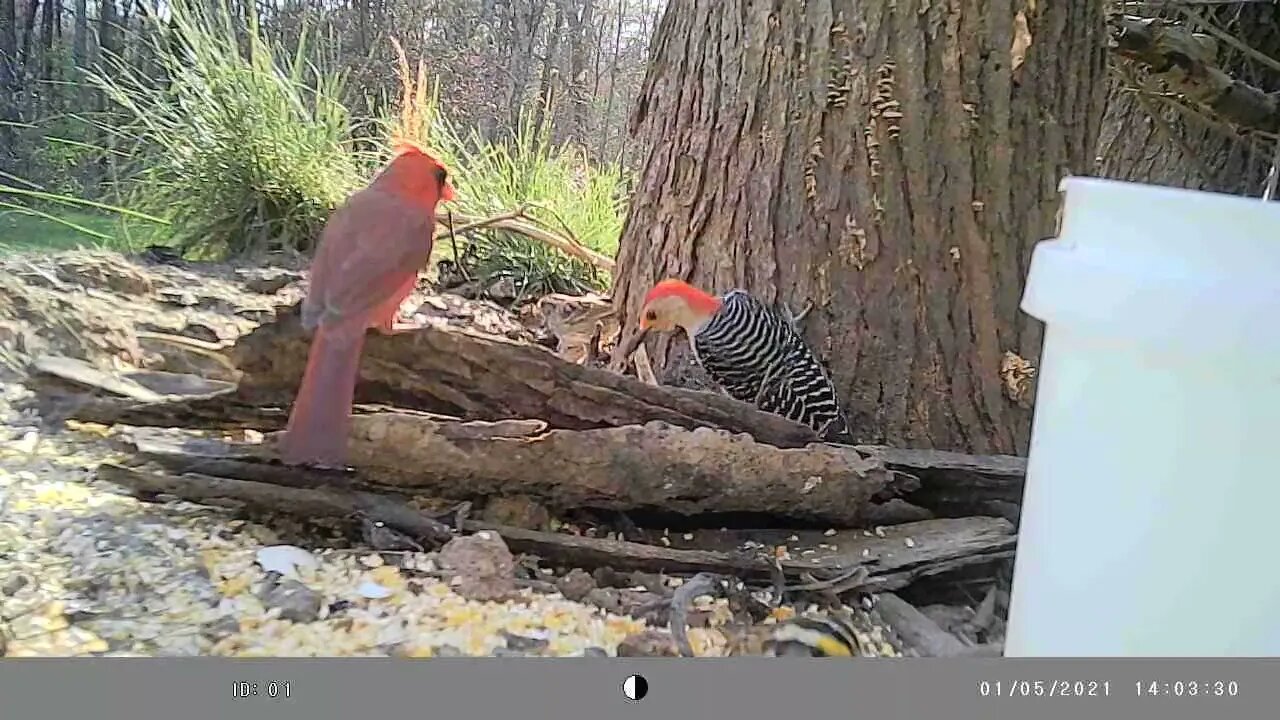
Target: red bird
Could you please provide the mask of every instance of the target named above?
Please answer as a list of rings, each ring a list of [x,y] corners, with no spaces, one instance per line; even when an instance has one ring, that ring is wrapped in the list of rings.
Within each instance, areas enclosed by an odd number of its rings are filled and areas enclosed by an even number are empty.
[[[325,226],[310,272],[310,286],[300,314],[304,328],[315,331],[302,381],[279,445],[280,456],[286,463],[344,466],[351,423],[350,415],[366,331],[372,327],[387,335],[416,327],[397,322],[400,305],[415,287],[418,270],[426,264],[432,251],[436,208],[439,202],[453,199],[454,194],[445,165],[419,147],[402,142],[391,162],[367,187],[351,196],[331,217]]]

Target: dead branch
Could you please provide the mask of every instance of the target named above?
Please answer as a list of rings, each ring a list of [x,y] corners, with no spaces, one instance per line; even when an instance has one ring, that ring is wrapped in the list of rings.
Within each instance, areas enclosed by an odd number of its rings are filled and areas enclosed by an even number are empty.
[[[1243,127],[1273,133],[1280,127],[1280,101],[1277,96],[1232,77],[1216,64],[1216,43],[1209,36],[1191,32],[1157,18],[1137,18],[1115,14],[1109,19],[1113,29],[1114,52],[1121,57],[1142,64],[1189,100],[1206,106],[1224,119]]]
[[[687,616],[697,596],[718,593],[721,589],[720,577],[712,573],[701,572],[677,588],[670,600],[669,628],[682,657],[695,657],[696,653],[692,649],[687,636],[688,625]]]
[[[811,429],[720,394],[649,385],[618,373],[568,362],[546,348],[462,328],[434,324],[395,336],[370,335],[365,346],[356,400],[473,419],[542,418],[552,427],[582,429],[641,424],[656,420],[687,428],[709,426],[748,433],[758,440],[780,447],[799,447],[818,440]],[[276,320],[241,338],[231,352],[232,361],[243,373],[237,399],[249,404],[285,407],[291,403],[304,369],[310,338],[299,325],[296,307],[280,310]]]
[[[889,591],[879,595],[876,607],[881,617],[893,628],[904,643],[926,657],[953,657],[965,654],[968,646],[955,636],[943,629],[935,622],[909,603]]]
[[[883,592],[902,588],[919,578],[1009,558],[1016,538],[1011,524],[998,518],[966,518],[928,521],[892,529],[883,537],[858,537],[843,545],[840,553],[817,562],[782,560],[781,569],[792,577],[811,572],[845,573],[861,564],[868,568],[866,592]],[[190,474],[169,474],[107,463],[99,467],[100,477],[146,496],[165,494],[196,502],[234,501],[244,508],[273,513],[296,513],[305,517],[345,518],[358,511],[410,536],[429,538],[439,531],[438,522],[390,497],[381,497],[382,506],[364,506],[369,495],[346,489],[273,486],[268,483]],[[498,533],[513,551],[538,555],[550,562],[582,567],[608,566],[614,569],[672,573],[706,572],[768,580],[771,568],[769,560],[740,553],[675,549],[624,541],[527,530],[467,520],[461,528],[469,533],[485,530]],[[904,536],[916,540],[911,548],[903,544]]]
[[[857,446],[857,450],[873,459],[881,462],[892,471],[904,473],[919,480],[919,488],[908,490],[904,496],[909,503],[927,508],[946,516],[995,515],[1017,522],[1026,472],[1026,460],[1015,455],[977,456],[942,451],[899,449],[881,446]]]
[[[105,463],[96,470],[100,478],[149,495],[165,494],[211,505],[231,505],[275,512],[286,511],[302,517],[319,517],[342,518],[358,513],[377,519],[414,537],[437,543],[446,542],[453,537],[449,527],[404,505],[375,494],[337,489],[293,487],[192,473],[177,476]]]
[[[486,228],[502,230],[518,234],[543,243],[559,251],[610,273],[614,271],[616,264],[613,259],[584,246],[572,238],[552,232],[529,222],[523,208],[483,218],[472,216],[457,215],[453,218],[462,222],[462,226],[453,226],[453,233],[458,234],[475,229]],[[447,229],[451,220],[447,214],[441,213],[436,217],[438,226],[442,229]]]

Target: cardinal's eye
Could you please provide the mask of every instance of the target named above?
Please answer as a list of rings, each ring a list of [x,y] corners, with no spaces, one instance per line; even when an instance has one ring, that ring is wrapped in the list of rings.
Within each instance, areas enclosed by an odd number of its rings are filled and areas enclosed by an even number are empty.
[[[657,312],[651,310],[646,313],[645,317],[647,321],[652,322],[657,320]]]
[[[448,171],[444,168],[437,168],[435,172],[437,181],[442,188],[447,182],[448,178]]]

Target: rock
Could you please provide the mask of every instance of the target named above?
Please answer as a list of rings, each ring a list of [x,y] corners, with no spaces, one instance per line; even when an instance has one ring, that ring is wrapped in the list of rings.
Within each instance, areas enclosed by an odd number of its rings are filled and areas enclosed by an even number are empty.
[[[590,592],[597,589],[596,582],[592,576],[580,568],[575,568],[555,582],[557,589],[567,600],[577,602],[582,601]]]
[[[158,292],[158,299],[161,303],[183,307],[194,307],[200,302],[194,293],[184,291],[168,290]]]
[[[268,609],[280,609],[280,618],[299,623],[308,623],[317,619],[322,605],[322,599],[319,593],[299,581],[290,579],[283,579],[274,585],[269,585],[260,593],[259,598]]]
[[[201,635],[212,642],[216,642],[239,631],[240,627],[239,620],[233,616],[228,615],[207,623],[201,627]]]
[[[628,636],[620,642],[617,651],[617,657],[679,657],[679,651],[673,638],[667,632],[651,629]]]
[[[602,648],[594,646],[591,646],[583,649],[582,657],[609,657],[608,652]]]
[[[469,536],[455,538],[446,543],[439,552],[438,561],[441,568],[450,576],[449,585],[462,597],[477,601],[500,600],[511,596],[516,590],[514,573],[515,559],[501,538],[496,533],[481,531]]]
[[[293,271],[277,268],[249,268],[236,270],[237,275],[242,279],[245,287],[251,291],[267,295],[273,295],[289,285],[302,279],[302,274]]]
[[[501,632],[506,640],[506,649],[524,654],[540,652],[549,646],[549,639],[545,637],[535,637],[519,635],[505,631]]]
[[[129,296],[149,296],[154,290],[150,276],[117,254],[73,252],[60,255],[53,259],[56,268],[55,273],[60,280],[74,286],[98,288]]]
[[[24,575],[14,575],[5,581],[0,588],[0,595],[9,596],[13,596],[29,583],[29,579]]]
[[[494,497],[486,504],[480,518],[489,523],[531,530],[545,530],[550,523],[551,515],[545,506],[524,495],[516,495],[508,497]]]
[[[409,550],[421,552],[425,549],[410,537],[394,529],[387,526],[384,522],[362,517],[361,522],[362,535],[365,543],[375,550],[382,551],[402,551]]]
[[[219,334],[216,328],[204,323],[192,321],[187,323],[179,330],[177,334],[205,342],[216,344],[222,343],[223,339]]]
[[[432,648],[432,653],[434,657],[459,657],[463,656],[463,652],[458,648],[452,645],[444,644]]]
[[[509,302],[514,300],[518,297],[518,293],[515,281],[512,277],[502,277],[487,287],[486,292],[488,297],[498,302]]]
[[[315,557],[307,550],[293,545],[273,545],[261,548],[256,552],[255,560],[262,569],[269,573],[273,572],[287,577],[296,578],[298,567],[314,570],[319,564]]]

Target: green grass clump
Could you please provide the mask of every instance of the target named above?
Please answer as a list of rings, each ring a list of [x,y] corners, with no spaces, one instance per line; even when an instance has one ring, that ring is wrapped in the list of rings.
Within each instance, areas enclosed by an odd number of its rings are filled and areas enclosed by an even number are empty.
[[[200,257],[230,256],[287,249],[309,250],[331,211],[361,182],[364,168],[349,147],[351,121],[341,102],[345,73],[320,71],[306,61],[306,37],[291,57],[263,37],[255,20],[241,28],[223,3],[210,11],[186,0],[171,3],[171,17],[152,44],[160,72],[149,76],[117,58],[108,72],[89,75],[89,81],[104,92],[125,113],[125,123],[103,128],[115,134],[116,151],[130,157],[125,176],[128,206],[169,221],[173,244],[185,253]]]
[[[610,257],[615,256],[623,219],[620,170],[610,166],[592,167],[580,153],[568,147],[553,148],[545,134],[523,122],[512,140],[487,145],[474,133],[464,142],[451,133],[440,135],[450,139],[442,144],[451,155],[461,208],[469,215],[487,216],[522,207],[539,225],[570,238],[592,250]],[[476,271],[487,283],[505,277],[513,278],[520,296],[534,297],[553,292],[576,294],[608,288],[611,277],[587,263],[519,234],[502,231],[482,232],[476,240],[477,260]]]
[[[457,212],[473,217],[487,217],[521,208],[539,225],[609,257],[615,256],[625,215],[622,168],[614,164],[594,165],[577,149],[552,144],[548,126],[539,127],[525,114],[510,138],[488,142],[476,131],[465,133],[447,118],[434,91],[427,88],[421,65],[415,78],[403,56],[400,71],[403,88],[400,119],[387,134],[407,137],[428,147],[449,166],[457,197],[453,205]],[[473,236],[477,260],[474,270],[486,283],[510,276],[522,297],[534,297],[551,292],[575,294],[608,288],[611,280],[607,273],[522,235],[503,231],[484,231]]]

